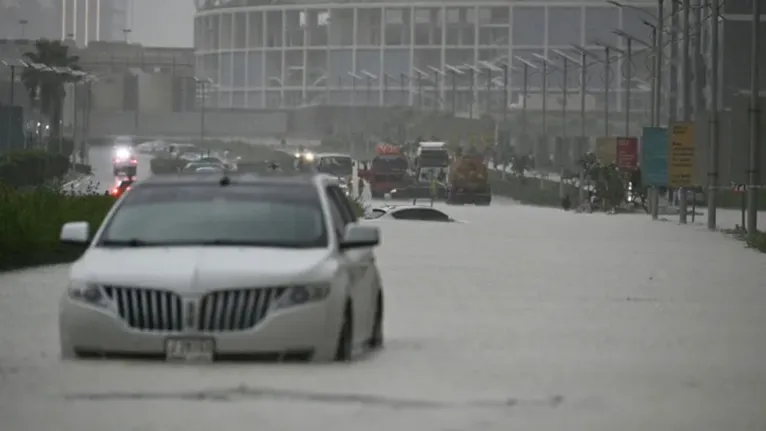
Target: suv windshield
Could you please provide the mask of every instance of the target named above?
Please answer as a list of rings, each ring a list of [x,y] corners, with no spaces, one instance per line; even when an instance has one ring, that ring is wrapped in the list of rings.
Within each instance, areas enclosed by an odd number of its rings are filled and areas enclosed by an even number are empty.
[[[352,174],[353,168],[353,163],[351,157],[337,156],[324,156],[319,158],[316,164],[317,166],[317,171],[333,175],[342,176],[347,176]]]
[[[127,196],[107,225],[98,242],[98,246],[106,247],[121,246],[160,246],[229,245],[298,248],[326,247],[327,243],[326,229],[317,191],[309,185],[277,185],[249,184],[221,186],[215,185],[153,185],[136,188]]]

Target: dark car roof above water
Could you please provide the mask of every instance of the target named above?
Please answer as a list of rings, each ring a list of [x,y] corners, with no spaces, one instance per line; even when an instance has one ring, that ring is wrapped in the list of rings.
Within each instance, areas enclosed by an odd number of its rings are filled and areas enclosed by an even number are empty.
[[[190,173],[175,175],[156,175],[140,183],[141,186],[177,186],[200,185],[221,185],[222,181],[228,181],[229,184],[234,185],[240,184],[245,185],[249,184],[254,185],[312,185],[314,179],[317,174],[309,173],[290,173],[274,172],[264,175],[255,175],[251,173],[241,174],[212,175],[209,173]]]

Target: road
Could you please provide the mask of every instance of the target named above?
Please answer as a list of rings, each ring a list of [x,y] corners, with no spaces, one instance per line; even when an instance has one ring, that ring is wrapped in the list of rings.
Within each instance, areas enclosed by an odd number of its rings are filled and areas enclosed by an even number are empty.
[[[453,217],[466,223],[442,224],[395,222],[382,225],[384,241],[377,254],[387,290],[386,349],[352,364],[219,364],[196,366],[117,362],[61,362],[57,353],[57,299],[66,290],[66,265],[0,275],[0,411],[3,431],[75,431],[103,429],[112,431],[283,430],[388,431],[396,428],[423,431],[507,431],[512,429],[541,431],[766,430],[766,321],[763,270],[766,258],[724,235],[697,227],[654,222],[642,215],[573,214],[553,209],[523,206],[498,200],[492,207],[447,207]]]

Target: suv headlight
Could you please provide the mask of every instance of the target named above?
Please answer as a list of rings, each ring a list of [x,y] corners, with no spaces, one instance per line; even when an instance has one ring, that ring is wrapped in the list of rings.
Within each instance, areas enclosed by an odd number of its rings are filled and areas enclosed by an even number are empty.
[[[71,299],[95,306],[105,307],[107,303],[106,297],[101,287],[97,285],[89,284],[73,284],[68,287],[68,295]]]
[[[302,285],[290,286],[279,298],[277,304],[277,308],[286,308],[320,301],[325,299],[329,295],[330,289],[330,284],[310,284],[308,285]]]

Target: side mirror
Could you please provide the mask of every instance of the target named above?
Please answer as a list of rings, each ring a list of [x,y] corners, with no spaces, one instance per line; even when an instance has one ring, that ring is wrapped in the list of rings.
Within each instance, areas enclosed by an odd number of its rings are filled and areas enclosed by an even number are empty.
[[[380,233],[378,227],[356,224],[351,224],[346,227],[345,233],[340,245],[340,250],[345,250],[357,248],[367,248],[374,247],[380,244]]]
[[[64,224],[61,229],[60,238],[60,242],[67,244],[77,244],[79,245],[88,244],[90,239],[90,227],[88,222],[70,222]]]

